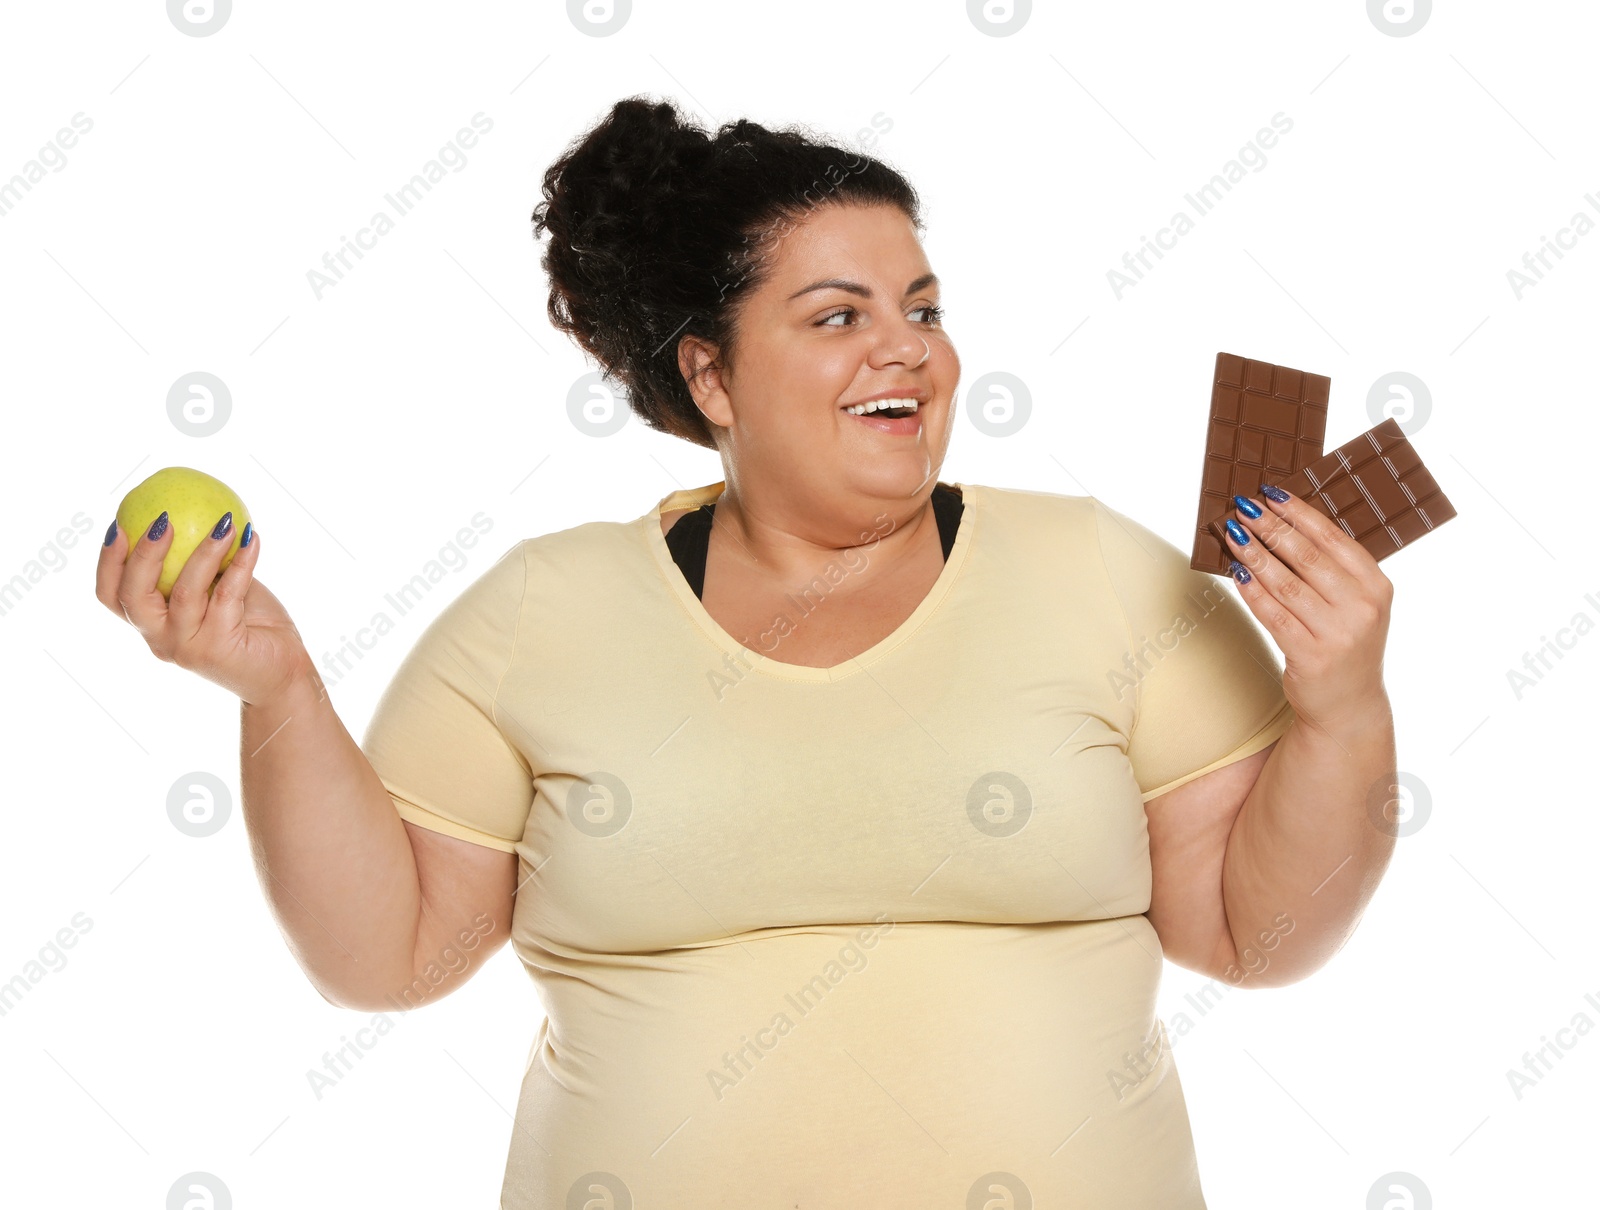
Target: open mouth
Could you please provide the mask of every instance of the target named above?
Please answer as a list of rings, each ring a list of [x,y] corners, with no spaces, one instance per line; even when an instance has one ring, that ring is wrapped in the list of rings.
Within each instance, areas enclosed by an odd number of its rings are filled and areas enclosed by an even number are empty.
[[[877,400],[840,409],[852,415],[892,418],[899,418],[915,416],[919,408],[919,402],[913,398]]]

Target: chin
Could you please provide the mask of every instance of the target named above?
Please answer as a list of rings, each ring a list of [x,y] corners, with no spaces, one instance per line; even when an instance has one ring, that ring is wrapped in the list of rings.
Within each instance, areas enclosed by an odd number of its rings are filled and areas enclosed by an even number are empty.
[[[908,450],[885,458],[882,462],[870,467],[852,466],[846,470],[845,479],[849,487],[863,495],[889,501],[912,501],[929,496],[938,477],[934,466],[926,450],[919,447],[916,451]]]

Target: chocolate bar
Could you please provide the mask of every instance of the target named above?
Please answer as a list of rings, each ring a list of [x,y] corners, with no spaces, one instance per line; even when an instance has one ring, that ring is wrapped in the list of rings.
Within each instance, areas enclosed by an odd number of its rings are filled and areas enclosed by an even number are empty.
[[[1190,567],[1225,575],[1233,556],[1207,524],[1233,507],[1231,496],[1255,493],[1262,482],[1273,483],[1322,457],[1330,386],[1328,377],[1221,352],[1217,353],[1205,458]]]
[[[1379,561],[1456,516],[1456,511],[1392,416],[1314,463],[1285,478],[1264,477],[1261,481],[1289,491],[1335,522]],[[1219,542],[1223,541],[1226,519],[1235,515],[1231,506],[1227,513],[1214,519],[1209,526]],[[1238,494],[1259,497],[1259,483],[1251,490]]]

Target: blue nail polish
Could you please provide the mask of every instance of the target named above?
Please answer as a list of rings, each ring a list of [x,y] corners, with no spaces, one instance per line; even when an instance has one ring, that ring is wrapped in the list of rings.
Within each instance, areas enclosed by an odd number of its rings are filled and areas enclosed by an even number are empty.
[[[1254,519],[1262,516],[1262,509],[1247,497],[1235,495],[1233,500],[1238,509],[1247,517]]]
[[[164,534],[168,526],[168,512],[164,510],[152,524],[148,532],[147,536],[150,541],[156,541]]]
[[[249,545],[253,535],[252,530],[252,522],[248,521],[241,532],[240,546],[241,550]]]
[[[103,546],[110,546],[114,540],[117,530],[117,524],[114,518],[108,528],[105,535]]]
[[[1267,498],[1275,502],[1280,503],[1288,501],[1290,497],[1287,493],[1274,486],[1262,484],[1259,489]]]
[[[228,532],[231,527],[232,521],[232,515],[231,510],[223,515],[216,524],[210,535],[212,539],[220,539]]]
[[[1251,573],[1239,562],[1235,560],[1230,563],[1230,573],[1237,582],[1241,584],[1248,583],[1252,578]]]
[[[1230,517],[1226,522],[1226,528],[1229,535],[1235,543],[1241,546],[1248,545],[1250,540],[1247,531]]]

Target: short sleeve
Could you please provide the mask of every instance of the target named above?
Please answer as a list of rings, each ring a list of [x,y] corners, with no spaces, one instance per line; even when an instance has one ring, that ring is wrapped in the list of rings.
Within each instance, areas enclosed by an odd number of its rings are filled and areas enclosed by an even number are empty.
[[[531,808],[533,780],[527,761],[502,732],[495,710],[499,687],[512,662],[518,641],[527,570],[521,542],[465,588],[426,627],[379,698],[360,745],[388,791],[400,816],[420,827],[502,851],[515,852]]]
[[[1287,731],[1296,717],[1282,689],[1282,664],[1278,649],[1228,581],[1190,568],[1188,555],[1146,527],[1095,499],[1095,520],[1105,570],[1126,622],[1129,648],[1111,678],[1121,701],[1133,700],[1134,710],[1127,754],[1144,802],[1266,747]]]

